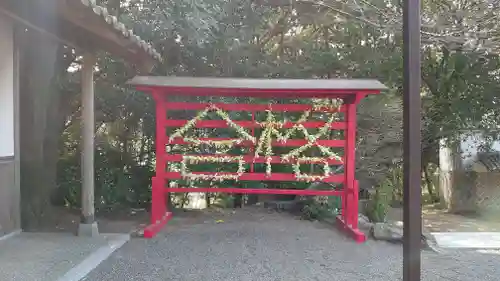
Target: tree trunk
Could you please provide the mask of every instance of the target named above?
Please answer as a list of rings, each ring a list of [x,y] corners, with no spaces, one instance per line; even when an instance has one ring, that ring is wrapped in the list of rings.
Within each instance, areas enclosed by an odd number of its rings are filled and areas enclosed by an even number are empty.
[[[51,198],[57,185],[57,167],[59,138],[64,127],[64,119],[68,107],[61,104],[61,94],[53,79],[57,73],[65,73],[70,61],[68,57],[60,56],[64,47],[54,40],[34,31],[19,30],[20,48],[20,150],[22,227],[27,230],[39,228],[52,222]]]
[[[205,193],[206,207],[206,208],[210,208],[211,204],[210,197],[211,199],[210,193],[206,192],[208,193]]]
[[[466,171],[463,166],[459,142],[454,142],[448,143],[444,141],[441,141],[439,157],[440,169],[440,190],[441,202],[448,211],[454,213],[471,213],[476,212],[476,203],[477,195],[475,191],[475,177],[474,172]]]
[[[23,34],[20,50],[21,55],[20,70],[21,79],[20,88],[20,148],[22,218],[23,229],[39,228],[50,215],[50,196],[55,186],[47,185],[50,176],[46,174],[45,155],[44,149],[45,145],[45,137],[47,129],[47,118],[53,92],[50,88],[57,56],[58,44],[52,40],[48,39],[38,32],[29,31]]]
[[[439,202],[439,196],[435,194],[434,189],[433,183],[429,174],[428,168],[428,164],[423,164],[422,167],[424,179],[426,183],[428,192],[431,199],[432,203],[436,203]]]

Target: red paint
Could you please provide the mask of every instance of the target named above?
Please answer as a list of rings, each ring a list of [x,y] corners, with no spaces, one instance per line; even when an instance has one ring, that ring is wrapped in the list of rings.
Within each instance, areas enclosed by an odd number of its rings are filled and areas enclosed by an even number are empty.
[[[348,225],[352,225],[352,217],[351,213],[353,212],[352,195],[354,191],[355,163],[355,152],[356,130],[356,104],[348,104],[346,107],[345,121],[347,124],[347,128],[345,132],[345,157],[344,155],[345,161],[344,185],[343,208],[344,210],[348,210],[346,215],[343,217]],[[357,217],[357,210],[356,215]]]
[[[143,233],[144,238],[154,238],[159,231],[165,226],[172,217],[172,213],[170,212],[165,212],[167,213],[163,213],[163,215],[156,223],[152,223],[145,228],[144,231],[144,235]]]
[[[229,126],[226,121],[220,120],[201,120],[195,123],[195,128],[228,128]],[[189,120],[167,120],[164,122],[167,127],[181,127],[185,125]],[[234,121],[234,123],[242,127],[247,128],[257,128],[261,127],[257,122],[249,121]],[[301,124],[306,128],[319,128],[324,126],[325,122],[314,121],[312,122],[306,122]],[[335,122],[331,124],[331,129],[342,130],[346,128],[346,124],[343,122]],[[297,122],[285,122],[283,125],[283,129],[292,128]]]
[[[257,157],[252,156],[254,155],[243,155],[243,159],[247,164],[258,163],[266,163],[267,157],[263,156]],[[176,162],[181,162],[184,156],[180,154],[165,154],[165,161]],[[290,159],[290,162],[283,163],[281,157],[277,156],[271,156],[272,162],[270,163],[277,164],[295,163],[297,159]],[[191,156],[205,156],[222,157],[226,156],[231,157],[231,155],[225,154],[203,154],[201,155],[188,155]],[[328,163],[335,165],[339,165],[342,163],[338,160],[334,159],[327,159]],[[322,164],[324,161],[311,161],[307,163],[317,163]],[[234,160],[233,163],[239,162],[238,160]]]
[[[366,235],[355,226],[349,225],[345,222],[345,219],[341,216],[337,216],[336,219],[337,226],[341,231],[345,232],[358,243],[362,243],[366,241]]]
[[[220,96],[243,97],[276,98],[278,97],[283,98],[338,98],[349,99],[358,96],[365,96],[369,94],[379,94],[379,90],[354,89],[344,90],[334,89],[336,90],[320,89],[252,89],[244,88],[245,89],[214,88],[175,87],[146,86],[137,86],[136,89],[146,92],[160,91],[164,97],[171,95],[182,95],[205,96]]]
[[[341,214],[337,218],[338,227],[346,232],[357,242],[364,242],[366,237],[358,228],[358,183],[355,179],[356,107],[357,103],[368,94],[376,94],[380,91],[362,89],[358,90],[293,89],[289,90],[277,89],[224,89],[177,87],[147,87],[139,86],[137,89],[152,93],[156,103],[156,129],[157,133],[156,144],[156,174],[152,181],[152,194],[151,223],[144,231],[144,237],[152,238],[160,231],[172,216],[167,207],[165,197],[168,192],[219,192],[243,194],[283,194],[319,196],[337,196],[341,198],[342,204]],[[169,187],[168,181],[182,178],[180,173],[167,171],[165,166],[169,162],[182,162],[182,154],[170,154],[165,150],[166,144],[187,145],[183,138],[176,138],[170,142],[166,133],[167,127],[181,127],[189,120],[167,120],[167,110],[202,110],[211,104],[205,103],[168,102],[168,97],[173,95],[252,97],[272,99],[285,97],[292,98],[343,98],[345,105],[338,110],[344,113],[344,120],[332,124],[331,129],[344,131],[345,140],[319,140],[315,143],[327,147],[343,148],[344,174],[336,174],[322,180],[324,182],[342,183],[342,189],[336,190],[259,189],[231,188],[203,188]],[[279,112],[292,112],[313,110],[312,105],[300,104],[245,104],[215,103],[216,108],[226,111],[247,111],[252,113],[252,121],[235,121],[236,124],[249,129],[249,133],[258,139],[254,132],[260,126],[256,121],[256,113],[268,110]],[[255,144],[250,141],[244,141],[237,146],[249,147],[248,153],[242,156],[248,169],[238,180],[243,181],[284,181],[293,182],[297,180],[294,174],[272,173],[270,177],[263,173],[254,172],[254,163],[266,163],[266,156],[254,157]],[[200,120],[195,126],[199,128],[227,128],[228,124],[222,120]],[[272,145],[276,147],[298,147],[307,143],[306,139],[291,139],[286,142],[273,141]],[[302,124],[307,128],[320,128],[325,122],[308,121]],[[272,156],[271,163],[276,164],[282,164],[282,159],[278,156]],[[332,165],[341,165],[340,161],[333,159],[327,161]],[[328,112],[338,111],[327,108],[322,108],[315,111]],[[283,128],[290,128],[296,123],[292,122],[286,122]],[[207,138],[203,140],[231,140],[226,138]],[[288,165],[297,161],[292,158]],[[199,174],[214,174],[207,172],[200,172]],[[294,137],[302,137],[301,132]],[[230,155],[210,155],[222,157]],[[230,172],[226,174],[235,174]]]
[[[285,142],[275,141],[271,142],[273,146],[278,147],[293,147],[302,146],[308,142],[304,139],[291,139]],[[317,140],[317,144],[327,147],[345,147],[345,140]],[[200,140],[205,141],[218,141],[231,140],[231,138],[200,138]],[[177,138],[168,143],[171,144],[188,144],[188,142],[185,142],[183,139]],[[239,144],[236,144],[236,146],[255,146],[251,141],[244,141]]]
[[[266,181],[264,180],[271,181],[297,181],[295,175],[295,174],[276,173],[272,173],[269,177],[264,173],[245,173],[240,176],[240,181]],[[345,176],[341,174],[337,174],[323,179],[323,182],[336,183],[342,183]],[[211,172],[195,172],[192,174],[203,175],[216,175],[214,174],[223,175],[236,175],[236,173],[226,172],[221,172],[217,173]],[[165,178],[170,179],[181,179],[181,172],[165,172]]]
[[[219,188],[213,187],[215,188],[166,188],[166,191],[171,192],[183,192],[181,193],[190,192],[221,192],[225,193],[248,194],[269,194],[292,195],[301,195],[306,196],[310,195],[323,196],[341,196],[343,191],[331,190],[308,190],[286,189],[259,189],[237,188]]]
[[[254,157],[255,148],[254,147],[250,147],[249,152],[249,156],[251,161],[252,157],[254,158],[253,161],[254,163],[258,160],[257,157]],[[256,121],[255,116],[256,115],[255,111],[252,111],[252,122],[254,122]],[[254,173],[254,167],[255,169],[253,162],[250,167],[250,172],[253,173]],[[251,128],[251,134],[254,138],[255,136],[255,128]],[[247,162],[250,162],[246,160],[244,160]],[[247,159],[246,157],[245,159]],[[274,163],[273,161],[272,163]]]
[[[302,112],[307,110],[311,110],[314,108],[310,105],[302,104],[274,104],[270,105],[262,104],[238,104],[218,103],[214,103],[213,105],[218,108],[227,111],[264,111],[271,110],[275,112],[289,112],[298,111]],[[192,103],[174,102],[170,102],[165,105],[166,110],[203,110],[212,104],[208,103]],[[335,111],[345,112],[345,106],[341,106],[340,110],[332,110],[328,108],[324,108],[319,111],[323,112],[337,112]]]

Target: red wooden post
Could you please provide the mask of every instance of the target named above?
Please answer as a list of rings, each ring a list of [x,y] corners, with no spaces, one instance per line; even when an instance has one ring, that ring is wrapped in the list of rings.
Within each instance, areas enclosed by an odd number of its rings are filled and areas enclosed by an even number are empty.
[[[160,94],[158,90],[152,92],[152,95],[155,101],[156,107],[156,174],[152,179],[152,189],[151,212],[151,224],[144,231],[144,237],[149,238],[154,237],[159,230],[163,227],[171,216],[171,213],[167,212],[167,208],[165,200],[165,185],[166,175],[165,177],[166,169],[165,155],[166,141],[166,128],[165,124],[166,118],[166,111],[165,102],[161,94]]]
[[[163,195],[163,190],[161,186],[164,182],[164,179],[156,176],[152,178],[152,198],[155,198],[155,200],[152,200],[151,207],[151,222],[156,223],[160,220],[162,215],[162,211],[161,200],[159,200]]]
[[[255,147],[250,147],[249,152],[252,158],[254,155],[255,149],[253,148]],[[250,166],[250,172],[253,173],[254,171],[254,162],[255,162],[254,160]],[[255,111],[252,111],[252,116],[251,114],[252,120],[252,122],[254,122],[256,121],[255,116]],[[254,126],[251,130],[251,133],[254,138],[255,136],[255,128]]]
[[[164,98],[160,95],[159,91],[154,91],[153,96],[156,102],[156,170],[156,174],[155,181],[152,182],[152,191],[156,198],[159,198],[151,203],[158,205],[155,210],[156,214],[152,214],[154,215],[153,222],[155,222],[161,218],[162,214],[162,210],[165,206],[161,206],[164,200],[161,200],[163,194],[160,195],[161,191],[165,182],[165,174],[166,170],[164,156],[165,158],[165,152],[166,144],[165,140],[166,134],[166,127],[164,126],[166,119],[166,112]]]
[[[358,188],[357,183],[355,180],[355,155],[356,133],[356,102],[357,98],[356,98],[346,105],[345,122],[346,122],[344,158],[344,192],[342,198],[342,211],[341,216],[336,219],[340,227],[345,230],[358,242],[364,242],[366,238],[365,234],[358,230]]]
[[[355,180],[353,185],[352,200],[352,209],[354,210],[352,213],[351,226],[356,229],[358,226],[359,203],[359,184],[358,180]]]
[[[355,174],[355,152],[356,130],[356,104],[352,103],[347,104],[347,108],[345,116],[346,120],[345,120],[347,127],[345,133],[345,162],[344,166],[345,170],[345,180],[344,185],[346,201],[346,213],[345,220],[348,226],[352,226],[352,214],[353,210],[352,201],[352,197]]]

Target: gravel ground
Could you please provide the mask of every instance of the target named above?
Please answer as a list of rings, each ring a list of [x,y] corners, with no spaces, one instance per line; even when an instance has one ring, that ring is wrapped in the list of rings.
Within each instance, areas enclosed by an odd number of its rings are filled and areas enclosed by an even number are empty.
[[[241,280],[278,281],[310,280],[359,281],[365,280],[376,281],[402,280],[402,246],[373,241],[358,245],[345,237],[336,230],[319,223],[301,221],[284,214],[265,214],[258,212],[248,216],[245,211],[239,211],[237,214],[223,218],[225,222],[217,224],[211,217],[203,223],[170,229],[151,240],[135,239],[129,242],[93,271],[85,280],[92,281],[121,281],[125,280],[144,281],[176,280],[189,281]],[[500,280],[500,252],[481,253],[474,251],[450,251],[439,254],[425,250],[422,254],[423,268],[423,280],[429,281],[440,280],[468,281],[473,280]]]

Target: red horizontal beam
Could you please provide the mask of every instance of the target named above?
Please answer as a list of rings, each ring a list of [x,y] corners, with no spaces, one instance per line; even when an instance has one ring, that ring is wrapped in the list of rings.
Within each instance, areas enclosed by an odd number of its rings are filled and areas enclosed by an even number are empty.
[[[266,173],[245,173],[240,176],[239,180],[242,181],[285,181],[296,182],[297,180],[294,174],[280,173],[273,173],[268,177]],[[322,180],[322,182],[338,183],[342,183],[344,180],[344,174],[336,174]],[[163,176],[168,179],[182,179],[181,172],[164,172]],[[193,172],[193,174],[206,175],[215,175],[216,173],[204,172]],[[236,173],[217,173],[218,175],[236,175]],[[156,177],[160,177],[163,175],[160,174]]]
[[[266,163],[267,157],[262,156],[260,157],[255,157],[252,155],[242,155],[244,160],[247,164],[256,163]],[[167,154],[163,157],[166,161],[175,162],[181,162],[184,156],[180,154]],[[232,157],[235,155],[216,154],[208,155],[191,155],[189,156],[214,157]],[[287,164],[288,162],[283,163],[281,160],[282,158],[278,156],[271,156],[271,163],[276,164]],[[333,165],[337,164],[339,165],[343,163],[335,159],[327,159],[328,163]],[[294,163],[297,161],[291,158],[289,163]],[[324,163],[321,161],[315,161],[312,163]],[[235,160],[231,162],[239,162]]]
[[[229,126],[226,121],[222,120],[201,120],[195,123],[195,127],[200,128],[228,128]],[[185,125],[189,120],[164,120],[163,123],[166,127],[181,127]],[[247,128],[259,128],[260,126],[257,122],[253,121],[232,121],[236,124],[242,127]],[[308,121],[301,124],[306,128],[319,128],[325,125],[326,122],[316,121]],[[346,123],[342,122],[333,122],[330,129],[343,130],[346,128]],[[297,122],[284,122],[284,128],[292,128]]]
[[[269,105],[265,104],[240,104],[218,103],[213,104],[218,108],[223,110],[232,111],[262,111],[271,110],[277,112],[284,112],[305,111],[314,109],[312,105],[302,104],[274,104],[270,107]],[[170,110],[203,110],[209,106],[209,103],[196,103],[174,102],[165,102],[165,109]],[[334,112],[339,110],[332,110],[328,108],[321,108],[321,112]],[[341,106],[340,112],[345,112],[345,106]]]
[[[142,91],[154,92],[156,94],[161,96],[178,95],[212,96],[256,97],[263,98],[274,98],[278,97],[287,98],[346,98],[356,96],[361,96],[363,97],[369,94],[376,94],[380,93],[380,90],[364,90],[366,89],[350,90],[324,89],[254,89],[240,88],[236,89],[216,88],[177,87],[152,86],[136,86],[136,89]]]
[[[252,194],[269,194],[292,195],[299,195],[334,196],[342,196],[344,192],[336,190],[309,190],[287,189],[257,189],[235,188],[184,188],[166,188],[165,191],[168,192],[201,192],[205,193],[210,192],[233,193]]]
[[[305,145],[308,142],[304,139],[291,139],[286,142],[273,141],[271,146],[282,147],[296,147]],[[327,147],[344,147],[345,143],[345,140],[317,140],[317,144]],[[177,144],[182,145],[189,144],[181,138],[176,138],[171,142],[166,141],[169,144]],[[231,138],[200,138],[200,140],[205,141],[218,141],[231,140]],[[244,141],[239,144],[234,144],[237,146],[254,146],[253,142],[248,141]]]

